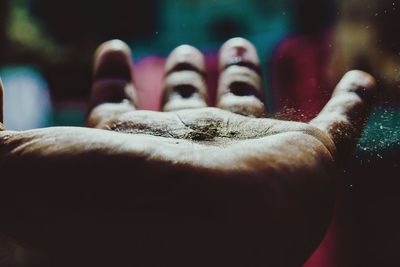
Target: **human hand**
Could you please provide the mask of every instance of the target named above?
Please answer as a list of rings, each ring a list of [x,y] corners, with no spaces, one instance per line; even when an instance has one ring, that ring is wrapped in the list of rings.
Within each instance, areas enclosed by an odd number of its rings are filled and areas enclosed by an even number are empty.
[[[338,85],[330,101],[317,117],[307,124],[265,118],[258,58],[255,48],[246,40],[237,37],[224,44],[220,52],[220,75],[217,108],[208,108],[208,97],[204,74],[205,70],[203,57],[199,51],[189,45],[176,48],[167,60],[162,112],[136,110],[137,97],[132,77],[130,49],[121,41],[113,41],[103,44],[96,53],[91,111],[88,117],[88,128],[59,127],[20,132],[4,131],[0,133],[0,168],[7,192],[2,195],[9,196],[9,192],[20,191],[15,205],[27,208],[46,207],[43,217],[50,218],[62,207],[66,210],[80,210],[97,218],[111,212],[115,220],[128,213],[132,221],[127,232],[134,231],[129,244],[131,261],[140,265],[178,265],[297,266],[306,260],[321,240],[330,219],[334,196],[334,182],[337,163],[349,154],[360,136],[371,107],[370,99],[376,85],[372,77],[360,71],[349,72]],[[14,236],[32,243],[38,242],[43,251],[55,243],[49,236],[35,235],[32,226],[25,226],[26,236],[15,230],[9,230]],[[150,252],[164,257],[152,260],[144,259]],[[136,231],[152,229],[144,238]],[[138,246],[144,239],[152,240],[148,246]],[[152,223],[155,227],[137,223],[136,219]]]

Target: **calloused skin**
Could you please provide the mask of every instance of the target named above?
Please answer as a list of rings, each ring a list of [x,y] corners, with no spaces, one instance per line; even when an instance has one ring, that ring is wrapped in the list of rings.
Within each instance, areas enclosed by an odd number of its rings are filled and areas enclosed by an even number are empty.
[[[347,157],[357,143],[371,108],[371,99],[375,90],[375,80],[369,75],[360,71],[352,71],[346,74],[335,90],[331,99],[318,116],[309,123],[286,121],[265,118],[265,109],[261,95],[261,80],[256,68],[259,64],[256,50],[246,39],[234,38],[225,43],[220,52],[221,71],[217,107],[208,107],[207,89],[204,80],[204,60],[200,52],[190,46],[182,46],[173,51],[167,61],[162,112],[135,110],[138,101],[130,74],[132,65],[129,48],[120,41],[114,40],[100,46],[95,57],[93,92],[88,123],[89,128],[57,127],[18,132],[4,130],[0,132],[1,207],[4,215],[0,230],[22,247],[29,247],[41,255],[39,260],[23,249],[24,263],[42,261],[51,266],[200,266],[301,266],[322,240],[332,215],[336,175],[341,161]],[[15,250],[10,249],[10,259],[17,256]]]

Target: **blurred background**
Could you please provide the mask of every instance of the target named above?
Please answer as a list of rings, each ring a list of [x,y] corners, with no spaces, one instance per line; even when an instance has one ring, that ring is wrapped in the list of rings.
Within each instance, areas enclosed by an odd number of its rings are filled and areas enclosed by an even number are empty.
[[[92,57],[97,45],[111,38],[123,39],[132,47],[135,64],[134,74],[140,100],[140,108],[158,110],[163,70],[166,55],[176,46],[185,43],[196,46],[206,54],[210,94],[214,97],[217,78],[217,54],[220,45],[230,37],[241,36],[253,42],[258,49],[263,68],[265,100],[270,111],[280,118],[306,121],[318,113],[329,98],[336,83],[345,72],[355,68],[370,72],[378,80],[379,90],[376,105],[363,137],[354,155],[347,161],[340,185],[338,207],[334,222],[324,241],[305,266],[400,266],[400,44],[400,1],[396,0],[214,0],[151,0],[143,1],[115,0],[111,1],[77,0],[62,1],[46,0],[0,0],[0,74],[5,86],[5,124],[8,129],[20,130],[57,125],[84,125],[88,99],[90,92]]]

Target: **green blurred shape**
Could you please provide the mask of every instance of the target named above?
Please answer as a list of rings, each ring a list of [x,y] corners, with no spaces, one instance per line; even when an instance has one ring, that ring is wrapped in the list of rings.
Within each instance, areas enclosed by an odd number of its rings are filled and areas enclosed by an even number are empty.
[[[361,160],[368,162],[371,161],[376,161],[399,158],[400,152],[400,107],[391,107],[377,106],[372,113],[363,135],[356,150],[355,156]]]

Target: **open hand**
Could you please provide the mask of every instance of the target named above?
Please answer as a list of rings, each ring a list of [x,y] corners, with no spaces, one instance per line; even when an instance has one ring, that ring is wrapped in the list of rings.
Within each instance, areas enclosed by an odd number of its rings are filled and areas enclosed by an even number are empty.
[[[336,88],[331,99],[317,117],[308,123],[275,120],[266,118],[257,52],[252,44],[239,37],[225,42],[220,51],[220,75],[217,98],[217,107],[209,107],[203,54],[187,44],[176,48],[167,59],[162,104],[163,112],[136,110],[138,100],[132,74],[131,52],[126,44],[116,40],[102,44],[96,52],[90,114],[88,118],[88,128],[58,127],[18,132],[3,130],[0,134],[0,169],[4,192],[3,205],[7,215],[20,206],[27,210],[40,209],[41,215],[34,218],[42,223],[63,214],[63,220],[55,221],[45,232],[37,233],[37,224],[21,224],[3,231],[51,255],[59,266],[67,266],[63,251],[69,248],[68,255],[72,260],[79,241],[53,237],[65,227],[72,227],[71,234],[83,231],[84,223],[71,226],[65,218],[78,211],[79,217],[89,218],[91,226],[111,214],[113,219],[106,225],[124,225],[124,234],[120,236],[118,249],[108,249],[108,255],[100,254],[95,240],[86,240],[88,249],[86,264],[93,263],[97,256],[96,266],[112,262],[127,265],[118,252],[129,251],[129,265],[150,266],[299,266],[307,259],[322,239],[330,219],[334,200],[335,177],[339,162],[349,155],[359,138],[371,108],[371,99],[375,89],[374,79],[362,71],[352,71],[346,74]],[[16,220],[9,214],[9,225]]]

